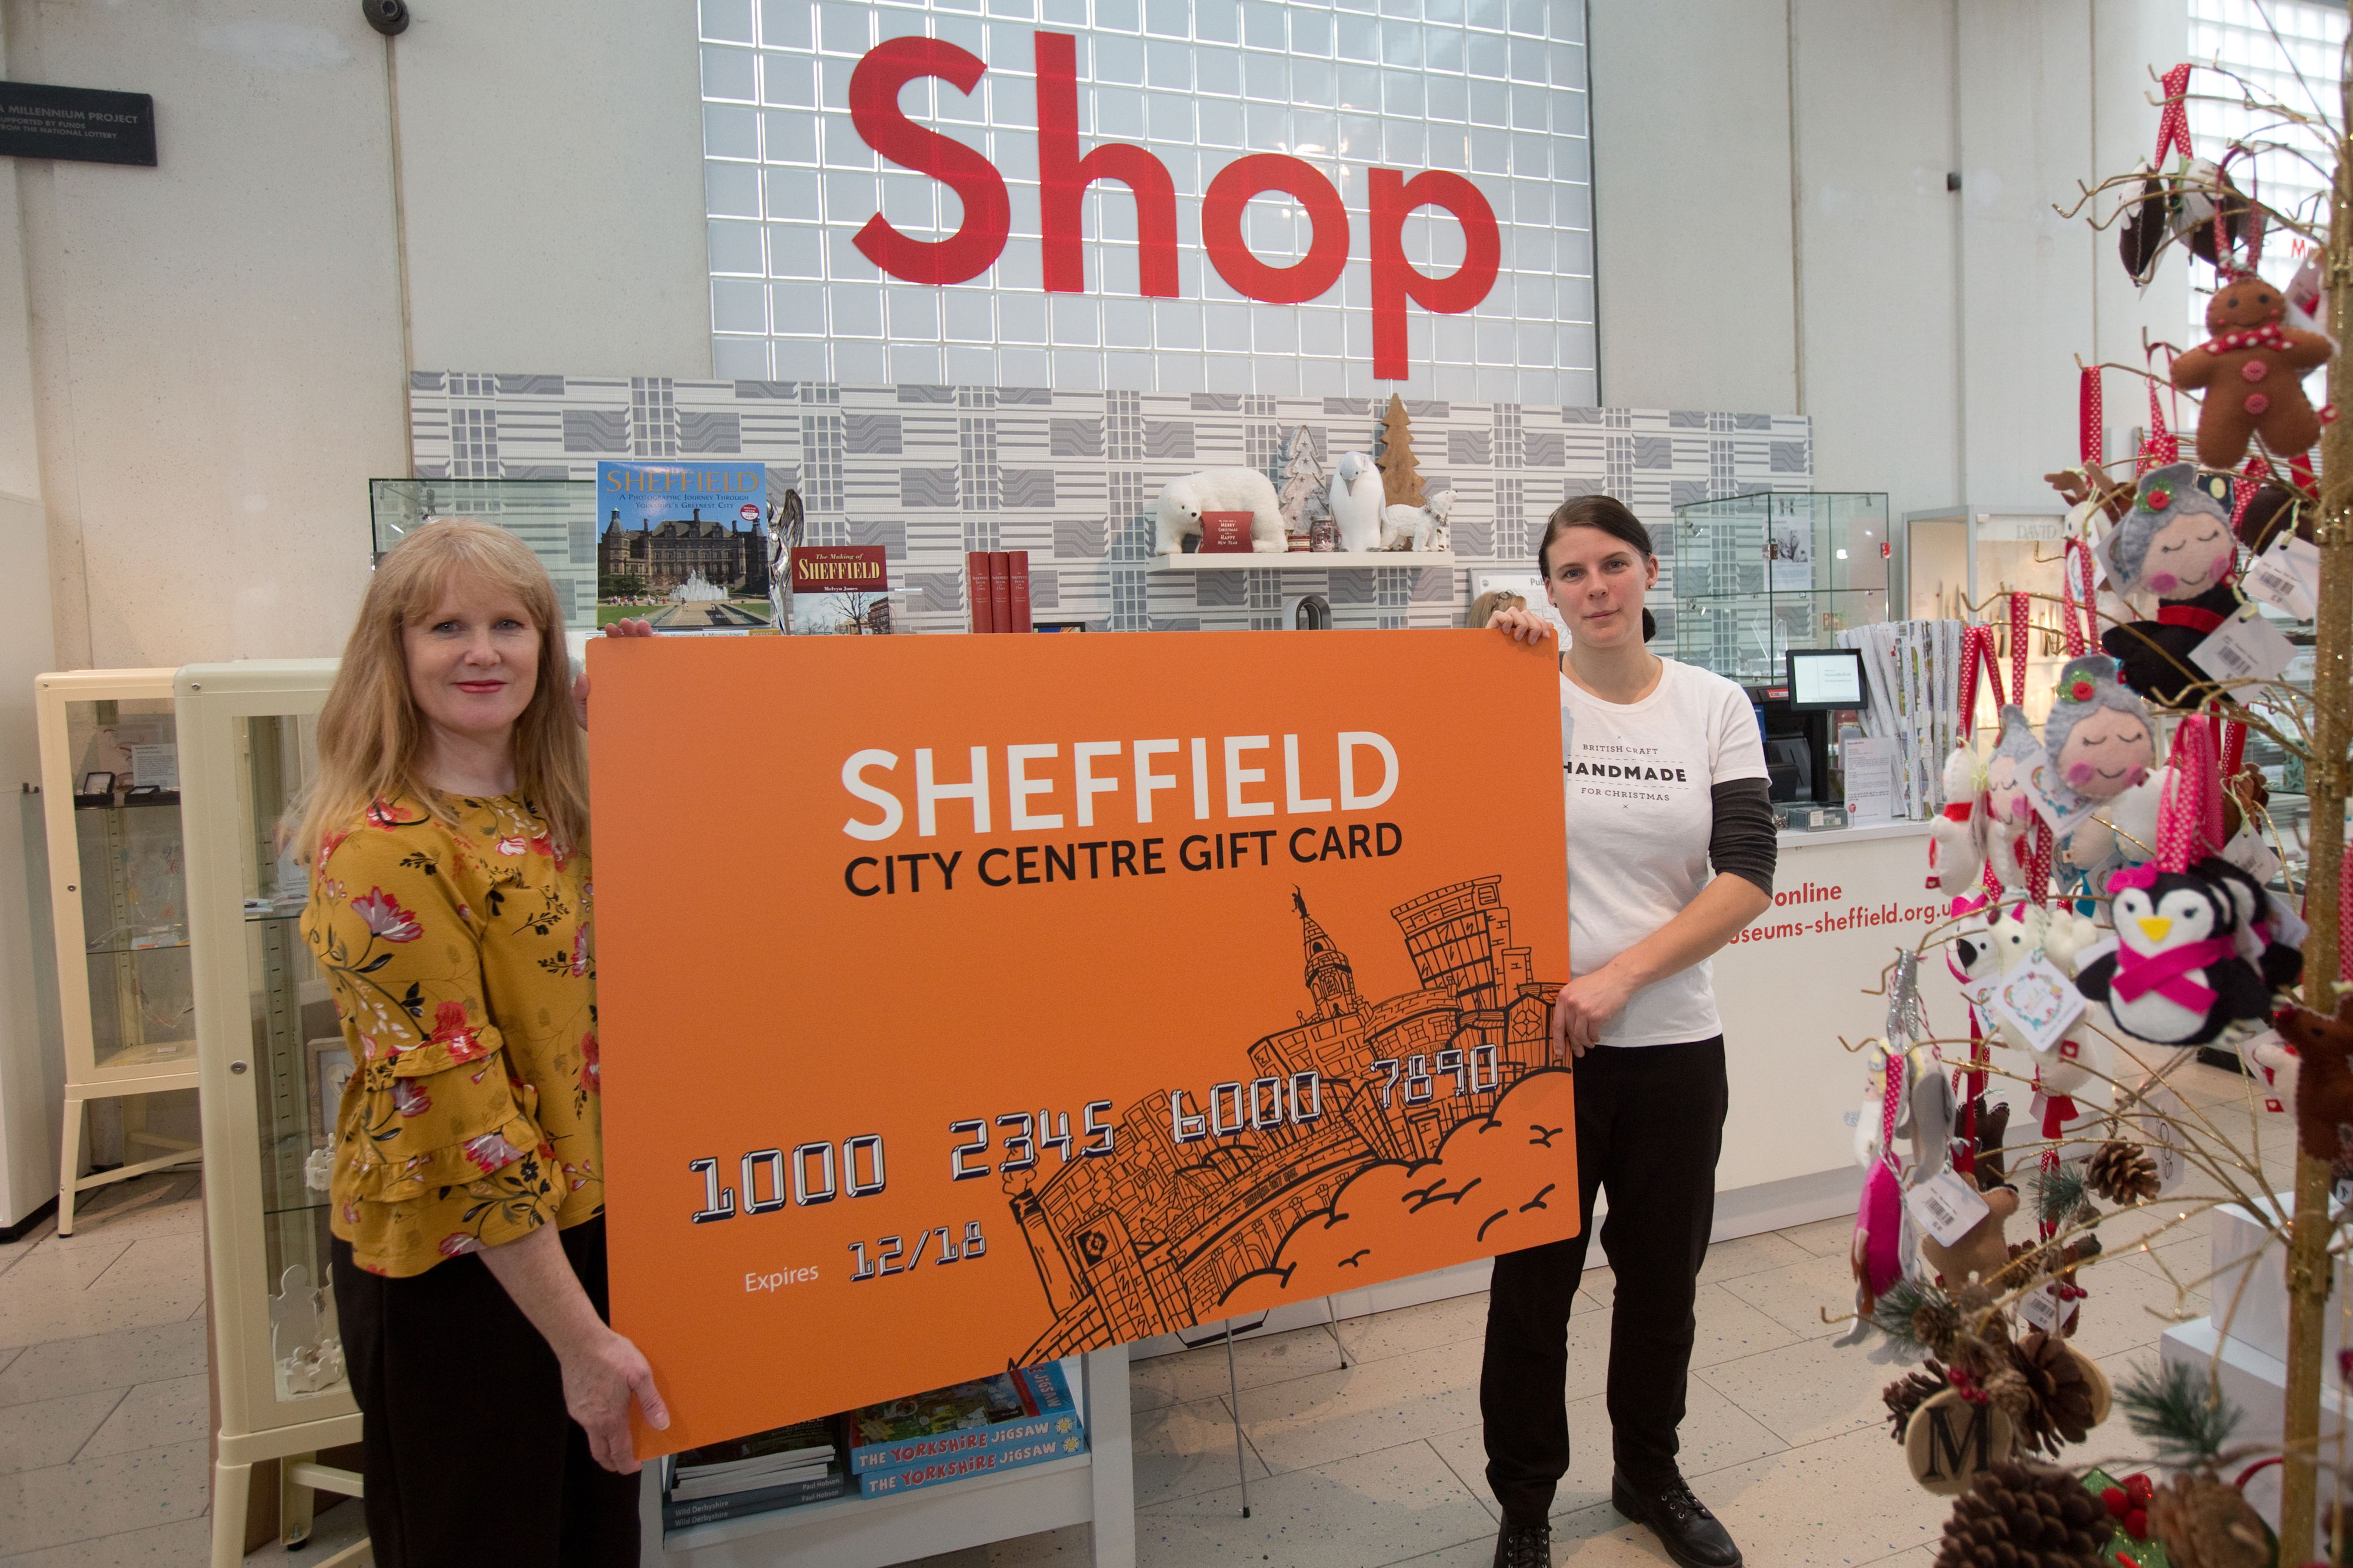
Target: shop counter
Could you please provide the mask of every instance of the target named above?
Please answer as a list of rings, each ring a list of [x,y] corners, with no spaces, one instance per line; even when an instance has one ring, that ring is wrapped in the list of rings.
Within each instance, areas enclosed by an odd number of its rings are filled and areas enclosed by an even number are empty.
[[[1720,1238],[1852,1212],[1861,1179],[1852,1159],[1852,1115],[1862,1100],[1863,1067],[1845,1047],[1883,1031],[1885,999],[1864,993],[1880,988],[1882,969],[1941,918],[1950,898],[1926,888],[1927,823],[1895,823],[1780,834],[1774,906],[1714,959],[1715,992],[1725,1031],[1731,1100],[1718,1170],[1717,1233]],[[1932,965],[1923,983],[1933,1022],[1953,1027],[1947,995]]]

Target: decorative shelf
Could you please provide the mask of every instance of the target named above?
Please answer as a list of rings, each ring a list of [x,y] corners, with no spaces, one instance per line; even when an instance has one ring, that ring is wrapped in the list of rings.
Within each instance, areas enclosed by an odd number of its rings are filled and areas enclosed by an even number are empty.
[[[1252,552],[1161,554],[1150,558],[1153,571],[1233,571],[1250,570],[1323,571],[1339,569],[1453,567],[1456,559],[1450,552],[1288,552],[1279,554]]]

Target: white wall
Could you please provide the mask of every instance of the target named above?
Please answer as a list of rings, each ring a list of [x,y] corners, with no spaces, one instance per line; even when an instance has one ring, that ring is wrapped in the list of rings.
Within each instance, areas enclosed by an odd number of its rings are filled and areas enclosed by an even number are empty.
[[[9,78],[147,91],[157,97],[158,169],[26,161],[15,170],[26,214],[40,436],[61,666],[125,666],[335,652],[368,569],[366,479],[407,472],[402,298],[385,43],[343,0],[178,0],[168,5],[8,0]],[[709,349],[692,0],[597,4],[422,2],[397,50],[409,327],[418,364],[504,372],[707,375]]]
[[[52,659],[53,634],[46,580],[47,532],[35,431],[37,404],[30,350],[31,326],[24,229],[16,186],[0,181],[0,551],[16,565],[21,590],[8,615],[0,617],[0,784],[20,813],[0,821],[0,1228],[11,1227],[55,1192],[63,1064],[53,1041],[44,1039],[37,1001],[34,943],[48,940],[31,916],[32,868],[28,866],[21,811],[28,803],[16,786],[38,776],[32,681]],[[5,16],[0,16],[0,46],[5,43]]]
[[[2140,363],[2140,328],[2178,333],[2186,287],[2179,266],[2141,296],[2116,259],[2115,238],[2052,210],[2075,201],[2076,183],[2130,169],[2154,144],[2149,67],[2173,64],[2186,49],[2186,7],[2171,0],[1591,0],[1603,398],[1613,405],[1757,408],[1813,416],[1817,488],[1886,491],[1896,514],[1964,501],[1998,509],[2055,504],[2040,476],[2076,458],[2076,354]],[[2107,382],[2111,426],[2140,423],[2137,388],[2116,374]]]

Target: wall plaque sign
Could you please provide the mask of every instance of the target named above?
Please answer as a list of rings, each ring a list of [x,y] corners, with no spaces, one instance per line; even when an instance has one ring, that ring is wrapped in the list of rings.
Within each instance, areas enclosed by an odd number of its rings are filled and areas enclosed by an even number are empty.
[[[150,94],[0,81],[0,155],[156,166],[157,159],[153,100]]]

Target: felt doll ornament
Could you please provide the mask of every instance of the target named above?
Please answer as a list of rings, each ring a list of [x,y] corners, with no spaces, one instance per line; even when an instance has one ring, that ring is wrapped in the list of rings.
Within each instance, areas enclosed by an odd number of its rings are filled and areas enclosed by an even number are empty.
[[[2325,335],[2284,325],[2288,304],[2281,292],[2252,273],[2237,273],[2215,289],[2204,314],[2210,340],[2176,356],[2169,373],[2175,387],[2204,391],[2198,428],[2197,450],[2200,462],[2210,469],[2232,469],[2243,460],[2251,439],[2258,437],[2272,456],[2285,458],[2306,453],[2317,439],[2321,422],[2301,389],[2301,377],[2330,358],[2331,346]]]
[[[2238,607],[2238,596],[2232,587],[2238,542],[2232,528],[2232,481],[2226,474],[2200,474],[2194,465],[2176,462],[2144,475],[2133,506],[2108,542],[2111,587],[2123,595],[2147,591],[2158,601],[2158,618],[2110,626],[2101,637],[2102,647],[2117,659],[2125,683],[2164,707],[2196,707],[2208,679],[2190,659],[2190,653]]]
[[[2222,811],[2210,720],[2198,714],[2183,720],[2172,764],[2173,783],[2161,809],[2156,860],[2116,872],[2109,879],[2117,948],[2086,963],[2076,983],[2086,998],[2105,1004],[2119,1028],[2140,1040],[2168,1046],[2203,1045],[2217,1040],[2236,1025],[2269,1017],[2269,992],[2258,972],[2240,953],[2241,914],[2228,866],[2211,853],[2221,835]]]
[[[2044,762],[2034,770],[2031,782],[2058,838],[2058,850],[2092,895],[2101,893],[2103,879],[2116,861],[2114,834],[2095,822],[2094,816],[2122,793],[2143,781],[2155,761],[2153,730],[2146,706],[2117,681],[2116,660],[2099,654],[2072,658],[2061,670],[2058,693],[2043,728]]]
[[[2030,879],[2026,861],[2035,817],[2031,785],[2036,768],[2046,762],[2044,749],[2021,707],[2006,703],[2000,710],[2000,729],[1993,753],[1986,765],[1981,814],[1985,862],[2001,886],[2019,892],[2026,889]]]

